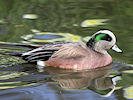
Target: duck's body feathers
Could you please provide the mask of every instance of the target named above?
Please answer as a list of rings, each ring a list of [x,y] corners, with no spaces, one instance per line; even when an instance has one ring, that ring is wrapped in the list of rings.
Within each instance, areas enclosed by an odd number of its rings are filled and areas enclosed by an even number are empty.
[[[47,44],[41,47],[37,48],[33,50],[22,54],[23,59],[28,61],[29,62],[33,62],[31,63],[42,60],[45,61],[47,61],[50,57],[53,58],[63,58],[67,59],[72,58],[77,58],[85,56],[81,53],[78,51],[82,49],[84,52],[85,50],[83,46],[84,43],[80,42],[65,42],[67,43],[61,42],[57,42],[55,43],[47,45],[49,44]]]

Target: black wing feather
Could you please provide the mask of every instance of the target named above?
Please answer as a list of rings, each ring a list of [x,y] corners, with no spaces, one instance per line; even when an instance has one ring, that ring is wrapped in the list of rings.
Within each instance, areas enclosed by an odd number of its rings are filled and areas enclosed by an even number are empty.
[[[54,42],[56,43],[45,44],[44,46],[34,49],[33,50],[22,54],[22,57],[23,59],[29,61],[27,62],[32,62],[33,63],[37,61],[47,61],[55,52],[59,50],[59,48],[65,44],[71,43],[69,42]]]
[[[22,57],[23,59],[29,61],[27,62],[32,62],[33,63],[37,61],[43,60],[44,61],[48,60],[53,54],[55,51],[58,51],[56,50],[48,50],[50,51],[46,50],[41,51],[43,50],[39,51],[37,51],[33,52],[28,55],[29,54],[25,55],[22,55]]]

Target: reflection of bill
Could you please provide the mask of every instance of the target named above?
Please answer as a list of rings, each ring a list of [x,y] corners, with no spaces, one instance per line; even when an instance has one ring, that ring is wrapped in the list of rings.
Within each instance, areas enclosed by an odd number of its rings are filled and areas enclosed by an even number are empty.
[[[106,97],[109,96],[114,92],[115,86],[113,83],[112,78],[108,77],[100,77],[102,78],[95,79],[92,85],[93,86],[87,87],[90,89],[94,91],[102,96]]]
[[[110,69],[110,66],[106,66],[108,67],[99,68],[99,69],[90,70],[79,72],[70,72],[72,71],[67,72],[63,72],[58,70],[58,71],[52,70],[54,71],[46,70],[48,71],[55,74],[55,77],[52,78],[52,80],[56,81],[59,86],[64,89],[89,89],[101,95],[102,96],[110,96],[113,92],[115,88],[114,83],[115,82],[113,82],[111,77],[107,77],[108,74]],[[114,76],[113,78],[115,78]]]

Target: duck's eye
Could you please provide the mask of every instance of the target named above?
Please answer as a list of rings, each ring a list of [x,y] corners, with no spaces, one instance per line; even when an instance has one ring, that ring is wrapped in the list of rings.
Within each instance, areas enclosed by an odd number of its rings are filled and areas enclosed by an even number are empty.
[[[107,35],[109,34],[100,33],[96,35],[94,40],[96,41],[94,42],[99,42],[97,41],[102,40],[111,41],[112,40],[111,36]]]

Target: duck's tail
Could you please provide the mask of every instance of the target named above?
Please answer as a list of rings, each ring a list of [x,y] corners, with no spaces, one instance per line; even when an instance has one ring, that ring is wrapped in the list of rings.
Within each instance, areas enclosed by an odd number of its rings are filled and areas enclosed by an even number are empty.
[[[42,45],[25,44],[15,43],[1,42],[0,43],[0,54],[5,55],[9,55],[14,56],[21,57],[22,53],[23,53],[30,50],[34,49],[41,46]]]

